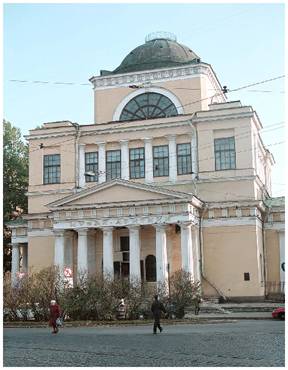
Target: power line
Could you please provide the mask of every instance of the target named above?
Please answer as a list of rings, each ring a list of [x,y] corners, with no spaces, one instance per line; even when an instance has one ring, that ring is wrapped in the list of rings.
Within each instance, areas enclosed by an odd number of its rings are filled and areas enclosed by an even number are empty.
[[[32,80],[25,80],[11,79],[8,81],[12,82],[21,83],[40,84],[47,84],[64,85],[69,85],[86,86],[92,86],[91,83],[85,83],[69,82],[51,81]]]

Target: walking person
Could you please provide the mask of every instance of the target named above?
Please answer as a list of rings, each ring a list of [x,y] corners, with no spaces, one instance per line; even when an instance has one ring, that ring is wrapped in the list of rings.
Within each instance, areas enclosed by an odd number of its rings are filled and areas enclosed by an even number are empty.
[[[160,334],[163,330],[160,324],[160,321],[161,311],[166,314],[166,310],[162,302],[159,300],[158,295],[154,295],[154,300],[151,307],[151,310],[153,314],[154,319],[153,334],[157,334],[157,327],[159,328]]]
[[[198,315],[200,310],[200,304],[202,301],[201,297],[198,295],[196,295],[194,299],[195,313],[195,315]]]
[[[50,305],[50,315],[49,326],[52,326],[53,329],[52,334],[57,334],[59,330],[58,327],[57,323],[57,319],[59,319],[61,315],[60,311],[60,307],[56,302],[55,300],[51,300]]]

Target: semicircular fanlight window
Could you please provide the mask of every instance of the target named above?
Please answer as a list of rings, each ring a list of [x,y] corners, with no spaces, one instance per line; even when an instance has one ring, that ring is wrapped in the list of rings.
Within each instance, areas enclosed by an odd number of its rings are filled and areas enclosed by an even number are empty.
[[[120,121],[133,120],[139,120],[164,117],[169,117],[178,115],[177,109],[170,99],[163,95],[158,93],[148,92],[139,95],[129,101],[123,109],[120,117]]]

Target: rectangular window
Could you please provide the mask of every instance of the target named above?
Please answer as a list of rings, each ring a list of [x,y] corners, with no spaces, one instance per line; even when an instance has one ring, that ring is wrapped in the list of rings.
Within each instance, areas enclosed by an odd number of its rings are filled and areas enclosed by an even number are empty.
[[[44,164],[43,179],[43,183],[46,184],[53,184],[60,183],[60,154],[55,154],[53,155],[44,155],[44,159],[43,166]]]
[[[216,170],[220,170],[235,169],[236,167],[236,161],[235,142],[235,138],[233,137],[227,137],[229,138],[224,138],[214,139],[215,161],[215,168]]]
[[[97,182],[98,180],[98,152],[87,152],[89,153],[85,153],[85,178],[86,182]]]
[[[250,281],[250,273],[249,272],[245,272],[244,275],[244,281]]]
[[[130,179],[140,178],[144,178],[145,176],[145,159],[144,148],[137,148],[133,149],[130,149],[129,153],[130,163]]]
[[[191,151],[191,145],[190,143],[184,144],[177,144],[177,171],[178,175],[189,174],[193,173],[192,172],[192,168]]]
[[[123,252],[129,251],[129,236],[121,236],[120,239],[120,251]]]
[[[168,145],[164,145],[162,146],[154,146],[153,149],[153,175],[154,177],[161,176],[169,176],[169,152]]]
[[[121,177],[121,151],[119,150],[112,150],[106,152],[106,181]]]

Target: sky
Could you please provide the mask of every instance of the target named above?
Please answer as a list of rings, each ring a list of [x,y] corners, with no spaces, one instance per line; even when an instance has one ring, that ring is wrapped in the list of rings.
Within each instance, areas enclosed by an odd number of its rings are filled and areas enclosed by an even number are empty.
[[[3,22],[4,56],[3,60],[4,72],[4,118],[20,129],[23,135],[27,135],[29,130],[49,121],[69,120],[81,124],[93,124],[93,91],[88,79],[99,74],[101,69],[114,70],[129,52],[145,42],[145,35],[155,31],[165,31],[174,33],[180,43],[188,46],[205,62],[211,64],[222,86],[226,85],[230,89],[235,89],[246,85],[284,75],[284,4],[274,3],[226,3],[222,4],[196,3],[154,3],[138,4],[134,3],[44,4],[4,3]],[[264,128],[262,136],[264,143],[273,154],[276,162],[272,176],[272,188],[273,196],[285,195],[285,150],[284,139],[285,135],[284,78],[273,81],[228,94],[228,100],[241,100],[243,105],[251,105],[257,113]],[[74,84],[66,85],[56,84],[55,82],[68,82]],[[31,81],[46,81],[49,83],[36,83]],[[29,82],[17,82],[11,80],[20,80]]]

